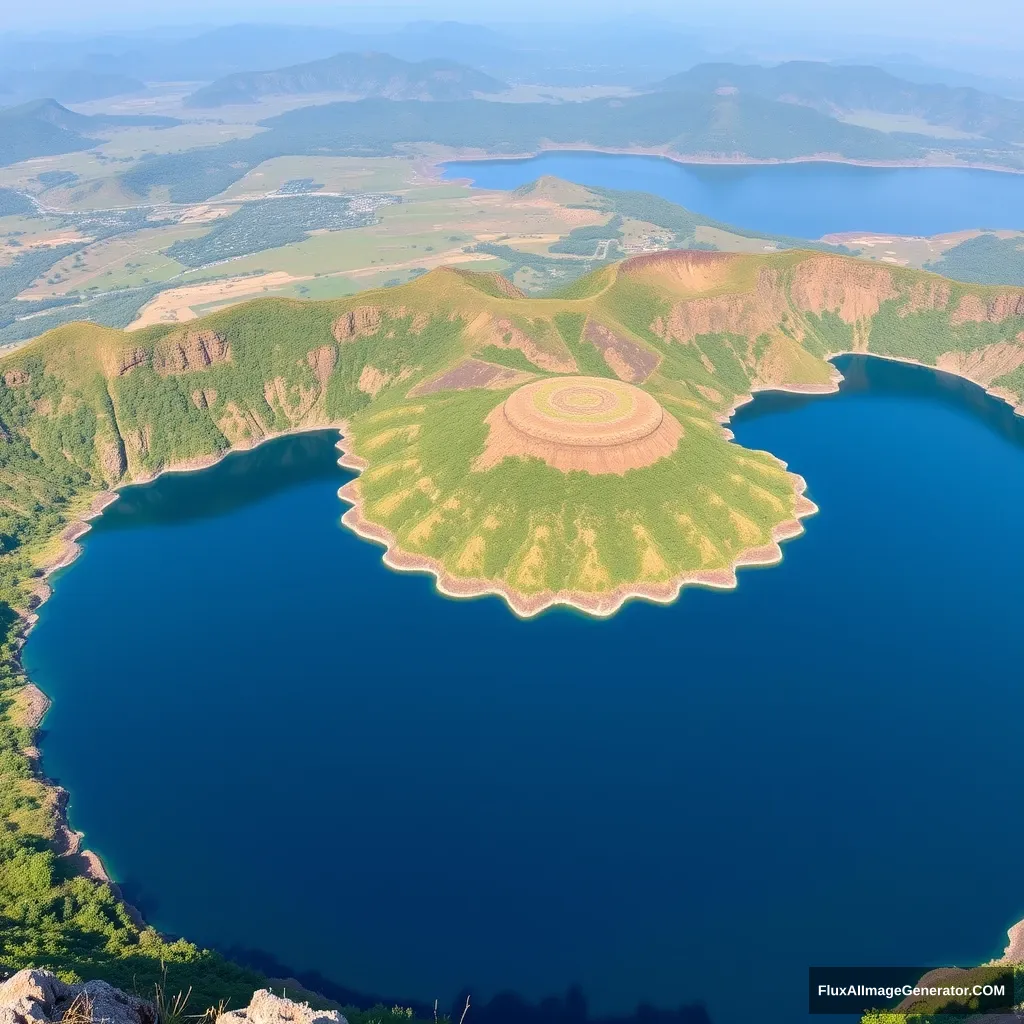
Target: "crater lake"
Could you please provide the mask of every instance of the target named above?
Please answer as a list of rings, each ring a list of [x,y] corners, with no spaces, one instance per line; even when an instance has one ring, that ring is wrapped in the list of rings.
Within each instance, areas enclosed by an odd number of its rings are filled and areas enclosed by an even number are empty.
[[[925,369],[849,356],[837,361],[847,379],[834,397],[762,394],[732,422],[740,444],[772,451],[805,477],[819,509],[777,567],[741,570],[736,592],[687,589],[673,606],[633,603],[606,622],[559,610],[519,622],[497,597],[455,602],[437,594],[431,577],[388,571],[378,548],[342,528],[335,432],[280,438],[204,470],[125,489],[84,538],[82,557],[61,573],[23,652],[28,673],[54,699],[41,738],[45,771],[70,790],[70,818],[152,924],[289,976],[317,976],[362,993],[446,1004],[464,988],[480,1003],[506,989],[532,1002],[578,984],[594,1014],[703,1003],[713,1024],[788,1024],[805,1016],[808,964],[973,964],[1002,952],[1005,928],[1024,915],[1024,893],[1013,888],[1024,827],[1014,807],[1024,689],[1019,685],[1021,581],[1024,577],[1024,421],[975,386]]]

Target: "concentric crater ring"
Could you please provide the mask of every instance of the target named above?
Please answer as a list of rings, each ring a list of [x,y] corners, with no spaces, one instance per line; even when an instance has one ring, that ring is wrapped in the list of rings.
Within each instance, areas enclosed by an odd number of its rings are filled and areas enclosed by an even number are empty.
[[[570,447],[596,448],[618,446],[641,440],[658,430],[664,418],[664,411],[657,401],[641,389],[617,380],[581,376],[551,378],[524,385],[511,394],[502,407],[509,426],[528,438]]]

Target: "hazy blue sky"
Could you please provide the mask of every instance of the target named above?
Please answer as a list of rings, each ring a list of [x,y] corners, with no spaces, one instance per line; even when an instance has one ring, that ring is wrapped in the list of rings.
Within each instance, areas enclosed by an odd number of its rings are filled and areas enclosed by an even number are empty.
[[[627,7],[621,0],[519,0],[497,3],[486,0],[361,0],[299,0],[295,4],[271,0],[179,0],[141,4],[138,0],[53,0],[37,5],[4,0],[2,26],[9,28],[112,28],[189,22],[218,23],[243,20],[333,23],[451,18],[478,23],[521,22],[539,18],[546,21],[623,17],[624,9],[634,18],[653,15],[689,25],[723,27],[734,24],[739,31],[762,26],[813,34],[856,34],[954,41],[959,38],[972,42],[987,40],[1005,46],[1024,45],[1024,0],[775,0],[631,0]]]

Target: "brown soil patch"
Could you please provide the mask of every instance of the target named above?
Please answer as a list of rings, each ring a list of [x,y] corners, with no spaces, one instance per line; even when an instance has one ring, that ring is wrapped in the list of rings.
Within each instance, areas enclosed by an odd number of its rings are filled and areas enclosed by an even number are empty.
[[[948,352],[939,356],[935,364],[938,369],[959,375],[986,387],[999,378],[1012,372],[1024,364],[1024,331],[1018,338],[1018,344],[1002,342],[967,352]]]
[[[649,465],[674,452],[684,428],[647,393],[624,383],[601,378],[571,377],[538,381],[519,388],[487,417],[489,433],[483,454],[477,460],[473,469],[485,471],[508,457],[525,456],[539,458],[562,472],[585,471],[593,474],[614,473],[623,476],[628,470]]]
[[[51,703],[49,699],[35,684],[29,683],[14,693],[13,719],[17,725],[33,730],[38,727]]]
[[[268,289],[282,287],[301,279],[282,271],[275,271],[270,273],[204,283],[169,289],[158,294],[140,312],[137,318],[125,329],[132,331],[158,323],[181,322],[196,319],[197,315],[191,307],[221,300],[226,304],[261,295]]]
[[[919,281],[913,286],[908,301],[899,311],[901,318],[913,313],[947,309],[949,304],[951,293],[950,285],[944,281]]]
[[[373,398],[385,388],[394,383],[400,383],[410,378],[414,371],[408,367],[404,368],[397,374],[389,373],[371,365],[366,365],[361,372],[356,387]]]
[[[207,410],[216,402],[217,392],[215,388],[205,388],[203,389],[197,389],[192,392],[191,398],[196,407],[201,410]]]
[[[732,294],[693,299],[675,304],[667,317],[655,319],[651,329],[661,337],[688,344],[703,334],[730,334],[748,338],[755,338],[766,333],[774,333],[788,310],[788,304],[779,280],[777,271],[767,268],[760,270],[754,291],[750,293]]]
[[[600,351],[609,367],[622,380],[632,383],[640,383],[646,380],[657,367],[660,360],[659,356],[636,342],[617,333],[605,326],[588,318],[583,333],[583,340],[592,344]]]
[[[257,444],[268,435],[268,430],[265,424],[250,410],[243,410],[233,402],[228,402],[225,407],[225,413],[218,423],[218,427],[234,448],[244,449],[252,447]]]
[[[957,308],[950,317],[951,326],[958,326],[970,322],[1000,323],[1012,316],[1024,317],[1024,292],[1007,292],[996,295],[986,301],[981,296],[974,294],[964,294]]]
[[[332,333],[336,340],[341,343],[352,341],[358,338],[373,335],[379,330],[382,320],[382,312],[380,307],[370,306],[360,306],[340,316],[332,325]]]
[[[415,396],[434,393],[446,390],[464,390],[474,388],[499,389],[525,383],[533,378],[532,374],[473,358],[464,360],[449,370],[434,378],[419,385],[409,393]]]
[[[189,331],[160,343],[153,352],[153,367],[157,373],[165,376],[201,370],[215,363],[230,361],[231,355],[229,345],[225,337],[211,330]]]
[[[636,256],[626,260],[619,268],[619,273],[626,276],[656,276],[669,280],[687,290],[698,292],[709,290],[722,284],[727,278],[731,265],[736,259],[735,254],[698,250],[672,250]]]
[[[337,361],[337,351],[333,345],[325,345],[311,351],[307,355],[307,362],[321,386],[325,387]]]
[[[264,397],[270,409],[279,408],[291,424],[303,420],[316,404],[320,391],[316,388],[304,388],[300,385],[293,385],[289,387],[283,378],[278,377],[264,384]]]
[[[505,297],[515,299],[523,299],[527,297],[525,293],[503,275],[495,273],[491,277],[493,283],[499,292]]]
[[[544,370],[555,373],[575,373],[578,368],[571,354],[562,346],[562,352],[546,350],[524,331],[507,318],[497,318],[488,313],[482,313],[471,323],[467,332],[481,347],[491,345],[505,349],[516,349],[522,352],[531,363]]]
[[[824,256],[804,260],[794,270],[790,293],[795,306],[800,310],[820,314],[827,312],[835,313],[848,325],[872,318],[878,312],[882,302],[898,296],[891,271],[848,258]]]
[[[366,365],[361,372],[357,385],[360,391],[374,397],[390,383],[391,375],[371,365]]]
[[[120,376],[125,374],[135,367],[147,363],[149,356],[148,350],[139,347],[129,346],[116,351],[109,351],[104,353],[103,358],[104,368],[108,377]]]

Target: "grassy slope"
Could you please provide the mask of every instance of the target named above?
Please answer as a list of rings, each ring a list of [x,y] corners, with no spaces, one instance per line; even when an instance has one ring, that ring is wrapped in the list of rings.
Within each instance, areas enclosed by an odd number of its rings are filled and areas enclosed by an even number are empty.
[[[834,255],[795,252],[763,256],[669,253],[601,269],[553,299],[508,298],[502,281],[448,270],[434,272],[405,286],[324,303],[261,299],[180,327],[159,327],[131,334],[79,323],[58,329],[0,360],[0,607],[5,637],[0,657],[0,915],[5,965],[43,963],[147,986],[168,959],[173,979],[196,985],[198,1002],[243,997],[254,977],[184,943],[169,944],[131,924],[107,888],[72,876],[48,848],[55,812],[25,753],[31,731],[18,723],[16,695],[24,683],[16,655],[22,612],[35,604],[40,566],[55,554],[58,536],[102,489],[180,464],[201,461],[272,432],[349,421],[351,443],[370,465],[361,478],[367,516],[397,533],[403,547],[436,558],[453,575],[485,575],[532,593],[567,586],[600,591],[624,581],[678,574],[696,566],[727,564],[738,549],[764,541],[773,525],[793,515],[793,484],[772,455],[745,451],[725,438],[717,422],[745,393],[762,386],[823,386],[830,380],[826,354],[854,349],[934,364],[945,353],[974,353],[958,369],[1019,402],[1024,391],[1024,303],[1018,290],[952,283],[922,272],[885,268]],[[468,354],[497,351],[517,365],[571,359],[584,373],[611,373],[597,349],[582,340],[587,316],[661,356],[660,366],[645,386],[683,422],[687,433],[676,455],[625,478],[561,474],[537,461],[509,460],[482,474],[468,468],[484,443],[483,417],[506,393],[486,390],[450,391],[410,399],[409,389]],[[496,320],[508,319],[532,344],[504,348],[512,334]],[[353,328],[340,344],[331,328],[350,313]],[[198,331],[214,361],[203,366]]]

